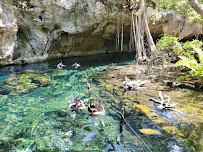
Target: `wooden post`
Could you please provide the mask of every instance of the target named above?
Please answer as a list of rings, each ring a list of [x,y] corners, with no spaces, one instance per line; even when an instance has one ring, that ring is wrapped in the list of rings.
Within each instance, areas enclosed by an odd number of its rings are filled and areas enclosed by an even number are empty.
[[[121,135],[123,131],[124,117],[124,108],[121,109],[121,114],[120,127],[120,133]]]
[[[90,84],[88,82],[88,70],[86,68],[86,73],[87,85],[88,93],[90,97]]]

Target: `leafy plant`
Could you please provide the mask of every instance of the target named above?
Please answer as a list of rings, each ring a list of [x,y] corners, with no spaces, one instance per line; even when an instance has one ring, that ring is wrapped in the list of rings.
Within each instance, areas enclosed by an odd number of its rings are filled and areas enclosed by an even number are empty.
[[[179,40],[179,38],[172,36],[165,36],[161,38],[160,38],[157,43],[156,46],[156,50],[159,51],[163,50],[172,51],[172,50],[176,52],[177,53],[181,52],[182,51],[182,47],[180,43],[178,42]]]
[[[196,40],[190,43],[188,42],[187,41],[188,45],[186,48],[190,48],[189,47],[193,48],[193,51],[195,51],[195,54],[193,55],[188,52],[184,52],[184,55],[178,57],[181,59],[175,64],[177,65],[181,65],[191,70],[189,71],[187,76],[183,76],[178,79],[180,80],[189,77],[193,77],[199,79],[203,84],[203,53],[202,48],[201,46],[202,42]]]
[[[196,12],[190,5],[188,1],[189,0],[163,0],[165,1],[161,0],[151,0],[153,1],[157,4],[157,6],[156,4],[158,10],[161,11],[169,10],[173,10],[178,13],[182,15],[183,16],[187,16],[189,20],[190,23],[196,20],[201,21],[199,22],[203,22],[203,18],[202,20],[201,15]]]
[[[161,38],[160,38],[156,44],[156,50],[158,54],[162,54],[160,55],[166,58],[165,59],[168,61],[175,61],[177,60],[177,56],[181,54],[182,50],[183,50],[182,47],[181,43],[179,42],[179,38],[172,36],[165,36]]]
[[[115,11],[122,12],[123,10],[123,5],[127,2],[124,0],[100,0],[105,6],[106,11],[109,13],[111,13]]]

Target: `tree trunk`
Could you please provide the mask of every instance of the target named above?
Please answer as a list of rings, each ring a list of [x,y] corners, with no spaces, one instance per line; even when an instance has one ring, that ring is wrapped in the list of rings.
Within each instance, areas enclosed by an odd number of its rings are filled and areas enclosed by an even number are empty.
[[[137,60],[137,63],[140,63],[142,59],[141,47],[140,38],[141,40],[140,31],[140,23],[141,19],[139,18],[141,18],[139,14],[138,17],[136,15],[136,41],[137,39],[136,44],[136,49],[137,55],[136,53],[137,58],[136,56]]]
[[[117,27],[116,40],[116,50],[117,52],[119,47],[120,41],[120,17],[118,17],[117,20]]]
[[[140,63],[147,60],[147,54],[144,43],[144,34],[146,31],[147,39],[148,43],[150,52],[149,54],[154,57],[155,55],[155,45],[149,29],[148,24],[146,18],[146,13],[145,6],[146,8],[145,1],[146,0],[141,0],[140,9],[140,10],[135,13],[132,12],[131,27],[131,32],[132,34],[130,38],[132,38],[133,35],[136,51],[136,57],[137,63]],[[135,30],[135,25],[136,27],[136,33]],[[133,42],[129,43],[132,44],[132,43]]]
[[[134,20],[133,13],[132,11],[131,23],[130,36],[129,48],[130,52],[134,50],[135,48],[135,43],[133,42],[136,42],[136,38],[135,29]]]
[[[196,0],[188,0],[191,6],[196,12],[200,14],[203,19],[203,4],[201,4]]]
[[[124,17],[122,17],[122,21],[121,30],[121,53],[123,50],[123,27],[124,29],[123,25],[124,21]]]
[[[151,56],[154,56],[155,54],[155,45],[152,37],[148,26],[147,20],[145,17],[145,27],[147,38],[148,44],[148,48],[149,46]]]
[[[141,8],[140,6],[141,10],[141,13],[142,11],[141,16],[141,26],[139,27],[141,27],[140,31],[141,37],[140,42],[141,40],[141,47],[142,59],[144,62],[147,58],[146,51],[144,44],[144,39],[145,25],[144,27],[145,23],[145,20],[144,22],[145,16],[145,9],[146,5],[145,4],[145,0],[142,0],[141,3]]]

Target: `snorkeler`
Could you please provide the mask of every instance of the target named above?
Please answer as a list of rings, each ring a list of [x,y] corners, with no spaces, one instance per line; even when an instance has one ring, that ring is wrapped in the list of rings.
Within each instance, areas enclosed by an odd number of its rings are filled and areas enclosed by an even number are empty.
[[[105,110],[103,106],[102,102],[97,100],[98,101],[98,105],[97,105],[94,103],[92,101],[88,107],[88,112],[90,116],[105,115]],[[101,110],[98,109],[101,108]]]
[[[78,111],[83,110],[86,108],[84,103],[81,101],[80,97],[77,96],[74,100],[74,103],[71,102],[71,97],[70,100],[68,103],[68,106],[65,108],[71,108],[73,112],[74,111]]]
[[[76,69],[81,66],[79,63],[75,62],[72,66],[76,68]]]
[[[74,102],[73,104],[70,97],[70,101],[68,103],[68,107],[67,105],[66,110],[67,108],[71,108],[70,117],[73,119],[75,119],[76,115],[76,113],[81,111],[85,109],[86,108],[85,104],[81,101],[80,97],[77,96],[74,100]]]
[[[62,62],[60,62],[57,66],[58,69],[63,69],[63,68],[65,65],[64,66]]]

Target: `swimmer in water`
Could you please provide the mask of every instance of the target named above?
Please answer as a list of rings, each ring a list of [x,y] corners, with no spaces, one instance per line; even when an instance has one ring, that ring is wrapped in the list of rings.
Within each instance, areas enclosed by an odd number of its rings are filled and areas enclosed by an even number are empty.
[[[71,108],[70,117],[74,119],[75,119],[76,115],[76,113],[81,111],[85,109],[86,108],[85,104],[81,101],[80,97],[77,96],[74,100],[74,102],[73,104],[70,97],[70,101],[68,103],[68,107],[67,105],[66,110],[67,108]]]
[[[72,66],[76,68],[76,69],[81,66],[79,63],[75,62]]]
[[[58,69],[64,69],[62,68],[66,65],[61,64],[63,63],[61,61],[57,66]]]
[[[105,115],[105,110],[101,101],[98,101],[98,105],[97,105],[93,102],[92,101],[88,107],[88,112],[90,116],[91,116]],[[98,109],[102,108],[101,109],[101,110]]]

